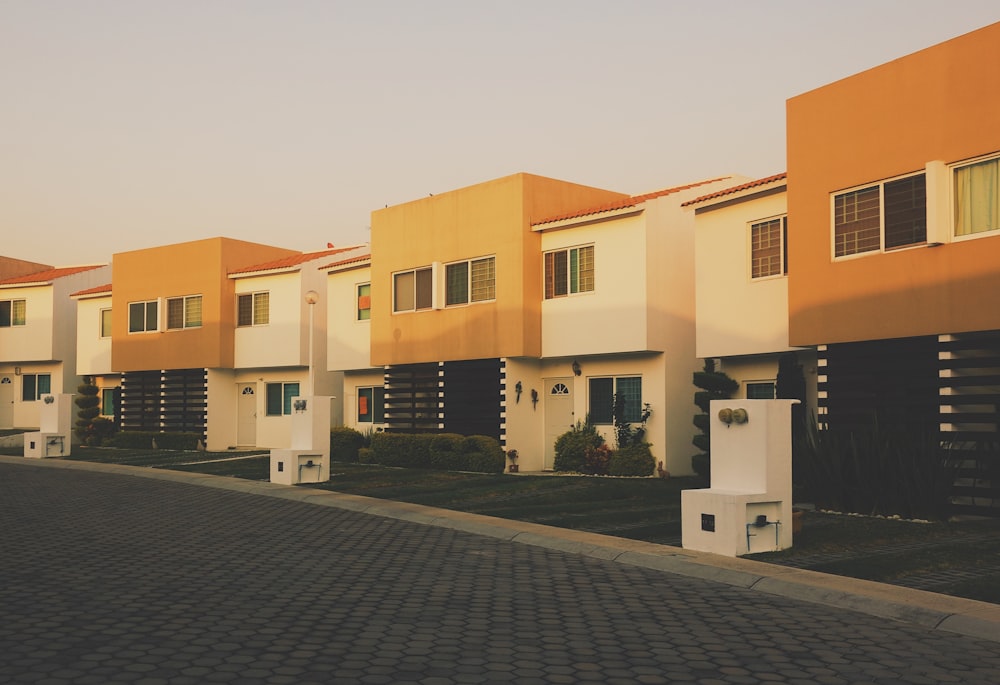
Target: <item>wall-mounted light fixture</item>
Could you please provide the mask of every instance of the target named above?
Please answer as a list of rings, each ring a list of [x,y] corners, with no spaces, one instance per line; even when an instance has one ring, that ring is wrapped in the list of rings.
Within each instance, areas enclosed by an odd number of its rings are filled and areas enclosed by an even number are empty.
[[[16,367],[15,366],[14,371],[15,376],[20,376],[21,374],[21,367]]]

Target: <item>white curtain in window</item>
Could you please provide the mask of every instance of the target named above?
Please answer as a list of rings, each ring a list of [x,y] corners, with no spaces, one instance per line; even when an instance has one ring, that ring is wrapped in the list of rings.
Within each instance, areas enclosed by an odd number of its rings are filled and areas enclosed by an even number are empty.
[[[1000,159],[993,159],[959,168],[955,172],[955,233],[958,237],[1000,228]]]

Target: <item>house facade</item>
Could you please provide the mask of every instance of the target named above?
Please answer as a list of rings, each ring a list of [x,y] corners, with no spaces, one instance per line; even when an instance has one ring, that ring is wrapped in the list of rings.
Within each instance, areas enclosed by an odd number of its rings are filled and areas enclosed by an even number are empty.
[[[77,318],[76,305],[70,297],[73,292],[106,281],[111,274],[107,265],[83,266],[59,268],[46,267],[36,272],[27,267],[28,273],[0,279],[0,428],[30,428],[39,426],[39,399],[48,394],[75,393],[82,379],[77,367],[76,341],[77,335]],[[8,266],[30,264],[16,260],[6,260]]]
[[[954,446],[975,446],[981,456],[995,446],[1000,417],[1000,184],[1000,22],[793,98],[787,102],[788,213],[795,235],[788,248],[791,265],[788,282],[790,345],[818,347],[819,412],[829,426],[851,426],[873,421],[906,427],[937,425],[941,440]]]
[[[75,292],[71,296],[76,302],[77,327],[76,348],[77,373],[97,387],[100,400],[100,415],[120,426],[121,420],[120,410],[121,404],[120,397],[121,375],[112,370],[112,295],[110,282]]]
[[[696,356],[719,360],[715,368],[739,382],[738,397],[749,399],[776,399],[779,359],[792,353],[806,380],[806,403],[815,410],[816,362],[814,349],[792,347],[789,342],[788,326],[789,228],[787,208],[787,174],[781,173],[701,196],[684,204],[695,213]]]

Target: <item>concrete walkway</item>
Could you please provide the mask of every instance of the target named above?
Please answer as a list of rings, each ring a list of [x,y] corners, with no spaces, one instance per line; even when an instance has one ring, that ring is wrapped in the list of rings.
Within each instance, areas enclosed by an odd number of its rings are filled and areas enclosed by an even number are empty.
[[[187,683],[420,682],[427,685],[481,682],[555,683],[564,682],[843,683],[1000,682],[1000,606],[920,591],[601,535],[338,493],[190,473],[80,462],[0,458],[0,682],[183,684]]]

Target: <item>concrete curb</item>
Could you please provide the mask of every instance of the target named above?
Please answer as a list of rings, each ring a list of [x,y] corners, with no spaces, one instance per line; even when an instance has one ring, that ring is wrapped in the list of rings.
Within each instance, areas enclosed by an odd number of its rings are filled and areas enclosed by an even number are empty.
[[[222,476],[89,462],[0,456],[0,463],[84,470],[198,485],[254,495],[275,497],[449,529],[716,582],[821,605],[835,607],[993,642],[1000,642],[1000,605],[743,559],[726,557],[674,547],[463,512],[302,487],[243,480]]]

